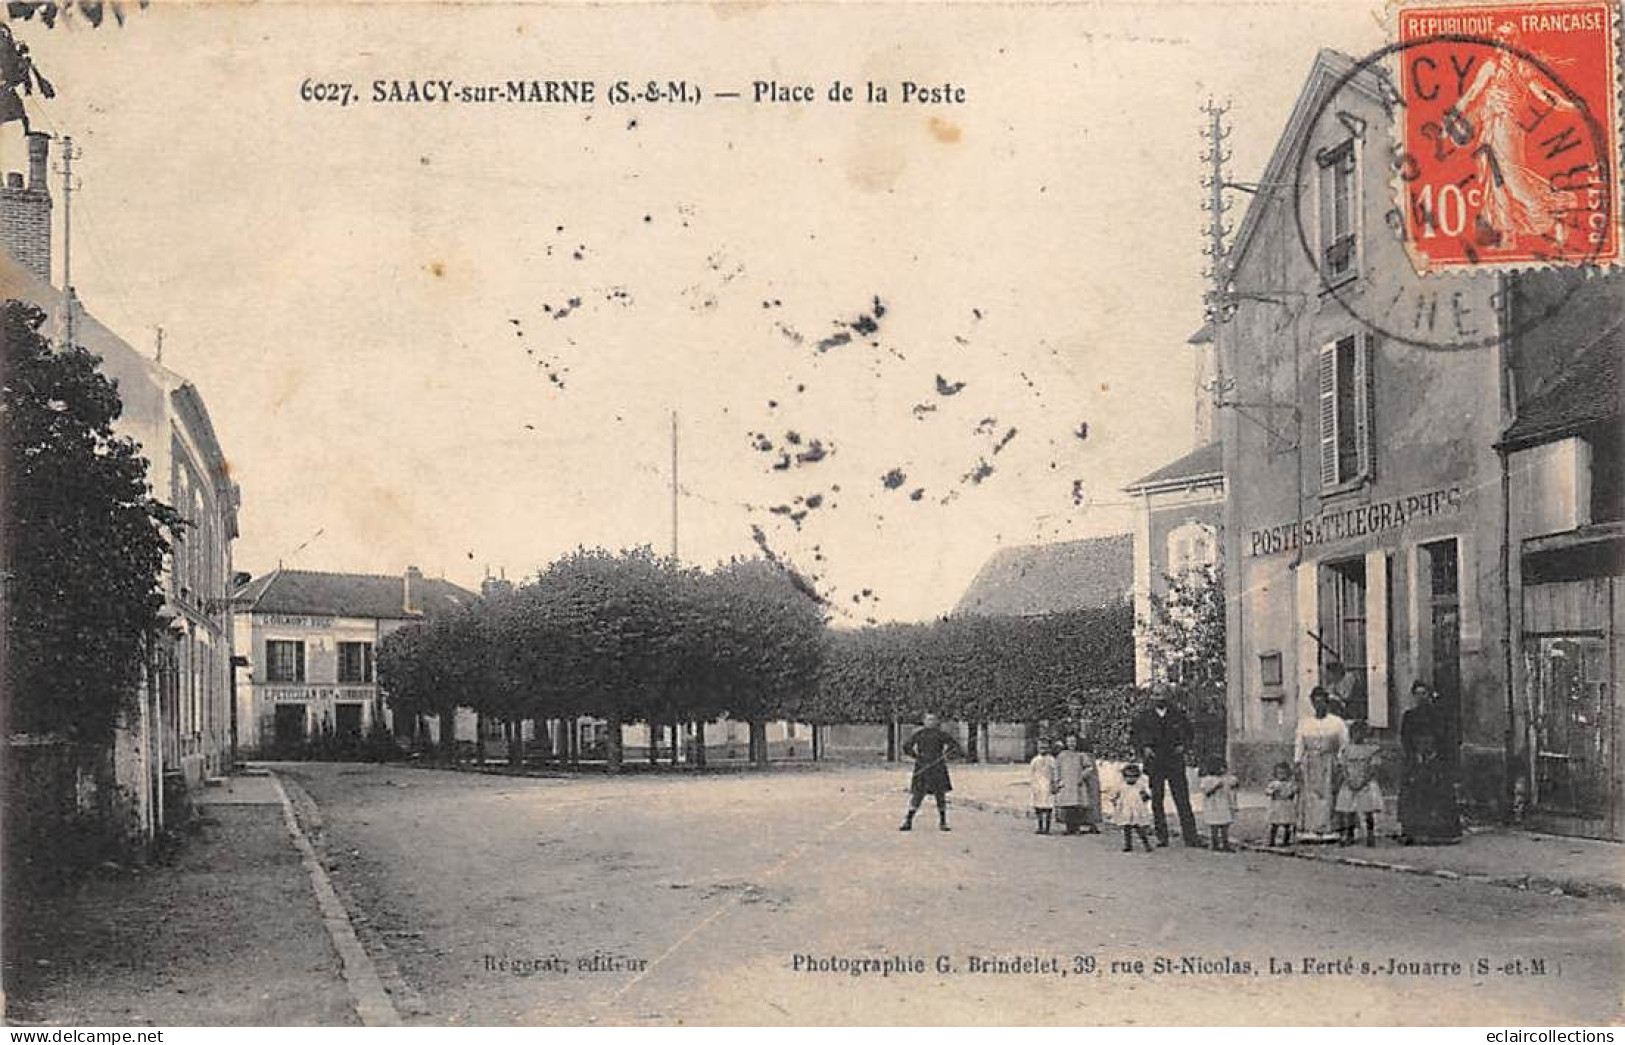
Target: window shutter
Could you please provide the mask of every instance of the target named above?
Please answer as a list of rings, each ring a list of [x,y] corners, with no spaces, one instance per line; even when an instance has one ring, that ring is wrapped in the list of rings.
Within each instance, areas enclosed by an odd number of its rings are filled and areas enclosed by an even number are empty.
[[[1355,348],[1353,401],[1356,445],[1358,457],[1358,477],[1369,478],[1374,474],[1374,450],[1372,438],[1373,396],[1373,338],[1369,333],[1360,337]]]
[[[1321,486],[1326,487],[1336,486],[1338,482],[1338,429],[1336,375],[1336,342],[1321,347],[1319,361],[1319,425]]]
[[[1372,727],[1383,728],[1389,726],[1390,674],[1389,653],[1390,649],[1389,590],[1388,556],[1384,548],[1368,551],[1365,558],[1366,580],[1366,666],[1367,720]]]

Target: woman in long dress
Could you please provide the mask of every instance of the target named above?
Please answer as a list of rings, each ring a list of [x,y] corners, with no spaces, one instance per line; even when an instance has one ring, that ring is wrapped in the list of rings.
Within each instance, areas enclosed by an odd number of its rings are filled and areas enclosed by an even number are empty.
[[[1294,762],[1299,784],[1298,813],[1298,838],[1305,842],[1332,842],[1338,839],[1335,819],[1335,801],[1338,783],[1337,772],[1340,755],[1349,742],[1347,727],[1343,719],[1330,713],[1328,695],[1322,687],[1316,686],[1309,694],[1314,716],[1300,720],[1294,743]]]
[[[1455,759],[1452,724],[1447,710],[1440,703],[1436,694],[1424,682],[1416,681],[1411,689],[1415,704],[1401,717],[1400,736],[1405,762],[1400,784],[1398,811],[1404,844],[1452,844],[1460,841],[1461,827],[1455,798],[1456,782]]]

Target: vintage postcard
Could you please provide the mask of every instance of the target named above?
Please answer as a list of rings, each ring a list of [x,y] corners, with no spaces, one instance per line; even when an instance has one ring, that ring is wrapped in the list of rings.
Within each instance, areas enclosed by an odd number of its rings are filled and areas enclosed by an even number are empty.
[[[1618,0],[1109,0],[1093,3],[14,2],[0,23],[0,298],[4,311],[4,1006],[8,1024],[62,1026],[1380,1025],[1601,1026],[1620,1022],[1625,971],[1625,460]]]

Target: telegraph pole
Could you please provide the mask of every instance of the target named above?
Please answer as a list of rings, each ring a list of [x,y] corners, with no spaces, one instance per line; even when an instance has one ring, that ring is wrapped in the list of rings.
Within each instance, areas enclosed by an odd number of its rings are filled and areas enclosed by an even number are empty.
[[[72,280],[71,257],[71,202],[73,193],[79,189],[73,174],[73,161],[81,156],[70,135],[62,139],[61,161],[59,170],[62,175],[63,215],[63,289],[65,306],[64,325],[65,342],[70,345],[75,343],[75,312],[76,296]]]
[[[671,415],[671,556],[675,562],[679,555],[679,490],[678,415],[674,408]]]
[[[1208,119],[1202,133],[1206,148],[1200,157],[1209,169],[1201,182],[1208,195],[1202,206],[1208,215],[1203,252],[1210,260],[1204,275],[1211,283],[1204,297],[1204,315],[1212,330],[1215,376],[1213,393],[1216,406],[1221,405],[1225,395],[1224,363],[1220,340],[1220,329],[1233,317],[1236,308],[1226,240],[1232,230],[1225,217],[1232,204],[1225,197],[1225,189],[1229,186],[1225,167],[1232,155],[1225,143],[1231,133],[1224,120],[1230,105],[1217,103],[1210,98],[1201,108]]]

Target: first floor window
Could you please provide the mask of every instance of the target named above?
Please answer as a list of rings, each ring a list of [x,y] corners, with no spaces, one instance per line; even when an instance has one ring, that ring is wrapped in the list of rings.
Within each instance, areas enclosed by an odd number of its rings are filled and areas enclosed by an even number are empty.
[[[298,640],[268,640],[266,646],[266,677],[268,682],[285,683],[297,683],[305,681],[305,642]]]
[[[369,642],[338,642],[338,682],[342,684],[369,684],[373,682],[374,671],[373,644]]]
[[[1321,485],[1325,488],[1333,488],[1372,477],[1374,457],[1372,435],[1373,371],[1371,337],[1367,335],[1352,334],[1322,347],[1318,365],[1319,438]]]

